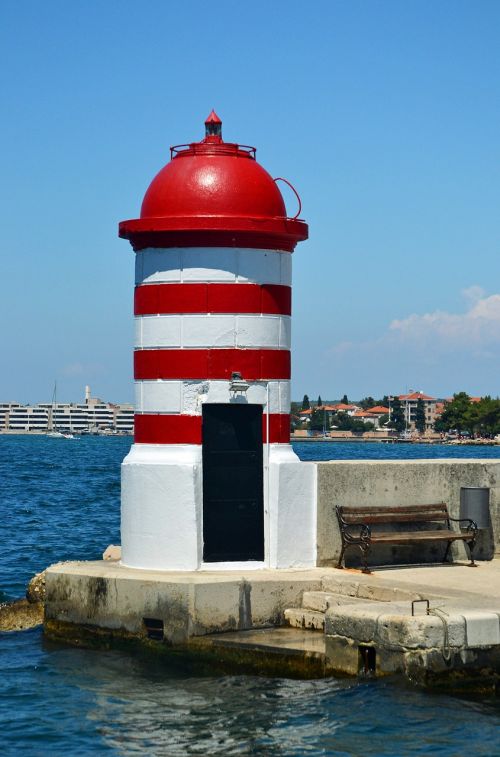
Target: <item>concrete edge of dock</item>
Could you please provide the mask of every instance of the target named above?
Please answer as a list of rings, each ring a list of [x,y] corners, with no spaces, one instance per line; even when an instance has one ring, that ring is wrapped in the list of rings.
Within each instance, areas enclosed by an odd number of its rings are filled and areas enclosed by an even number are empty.
[[[317,678],[327,676],[381,676],[400,675],[423,686],[496,691],[500,680],[500,602],[496,592],[487,592],[494,576],[500,576],[500,561],[495,560],[467,573],[466,565],[448,567],[431,565],[408,581],[409,570],[379,571],[370,575],[327,568],[249,571],[173,573],[133,570],[111,561],[61,563],[50,567],[46,574],[45,634],[51,639],[88,647],[123,647],[163,654],[169,661],[200,671],[249,673],[297,678]],[[464,588],[464,577],[475,575],[473,585]],[[428,576],[434,577],[431,591]]]

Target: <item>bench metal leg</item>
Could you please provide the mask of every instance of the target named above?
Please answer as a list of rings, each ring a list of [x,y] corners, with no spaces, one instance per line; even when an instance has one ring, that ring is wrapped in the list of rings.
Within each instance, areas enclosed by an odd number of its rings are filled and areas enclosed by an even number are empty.
[[[360,548],[362,552],[363,563],[363,567],[362,572],[366,574],[370,574],[372,573],[368,567],[367,563],[367,559],[370,549],[370,548],[369,544],[360,544]]]
[[[477,567],[477,565],[474,560],[473,552],[475,544],[475,539],[474,539],[469,542],[467,542],[467,546],[469,551],[470,558],[470,562],[468,566],[469,567]]]
[[[446,563],[450,551],[451,545],[451,541],[448,541],[445,553],[443,560],[444,563]]]
[[[346,547],[346,545],[342,544],[341,552],[339,558],[337,565],[337,569],[343,569],[344,565],[342,564]]]
[[[370,544],[352,544],[354,545],[343,544],[341,550],[341,551],[337,565],[337,569],[344,569],[343,560],[346,550],[347,546],[357,546],[361,549],[363,567],[362,572],[367,574],[371,574],[372,572],[368,567],[367,563],[367,559],[370,548]]]

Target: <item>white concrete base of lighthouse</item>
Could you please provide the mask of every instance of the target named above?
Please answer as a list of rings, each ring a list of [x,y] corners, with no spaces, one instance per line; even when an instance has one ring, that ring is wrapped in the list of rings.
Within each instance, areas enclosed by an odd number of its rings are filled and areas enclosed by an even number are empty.
[[[134,444],[122,465],[122,563],[127,567],[171,571],[189,571],[207,568],[226,570],[238,567],[237,563],[203,563],[203,520],[202,447],[198,445],[160,445]],[[240,565],[246,568],[307,568],[316,566],[316,468],[314,464],[299,461],[289,444],[271,444],[264,447],[264,524],[265,558],[263,562],[245,562]]]

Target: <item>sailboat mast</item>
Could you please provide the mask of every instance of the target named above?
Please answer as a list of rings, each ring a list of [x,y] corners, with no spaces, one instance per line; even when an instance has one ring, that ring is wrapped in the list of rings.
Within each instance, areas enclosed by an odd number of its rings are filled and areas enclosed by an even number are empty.
[[[54,430],[57,431],[56,417],[57,405],[57,382],[55,379],[54,383],[54,387],[52,403],[53,409],[53,420]]]
[[[52,432],[54,429],[54,420],[56,404],[56,380],[54,383],[54,387],[51,404],[48,413],[47,432]]]

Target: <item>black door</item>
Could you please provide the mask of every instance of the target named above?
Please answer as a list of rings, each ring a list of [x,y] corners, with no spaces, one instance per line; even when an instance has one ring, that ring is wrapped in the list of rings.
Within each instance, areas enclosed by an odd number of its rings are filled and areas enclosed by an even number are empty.
[[[228,404],[203,404],[203,411],[203,558],[205,562],[264,560],[263,473],[262,408],[258,405]]]

